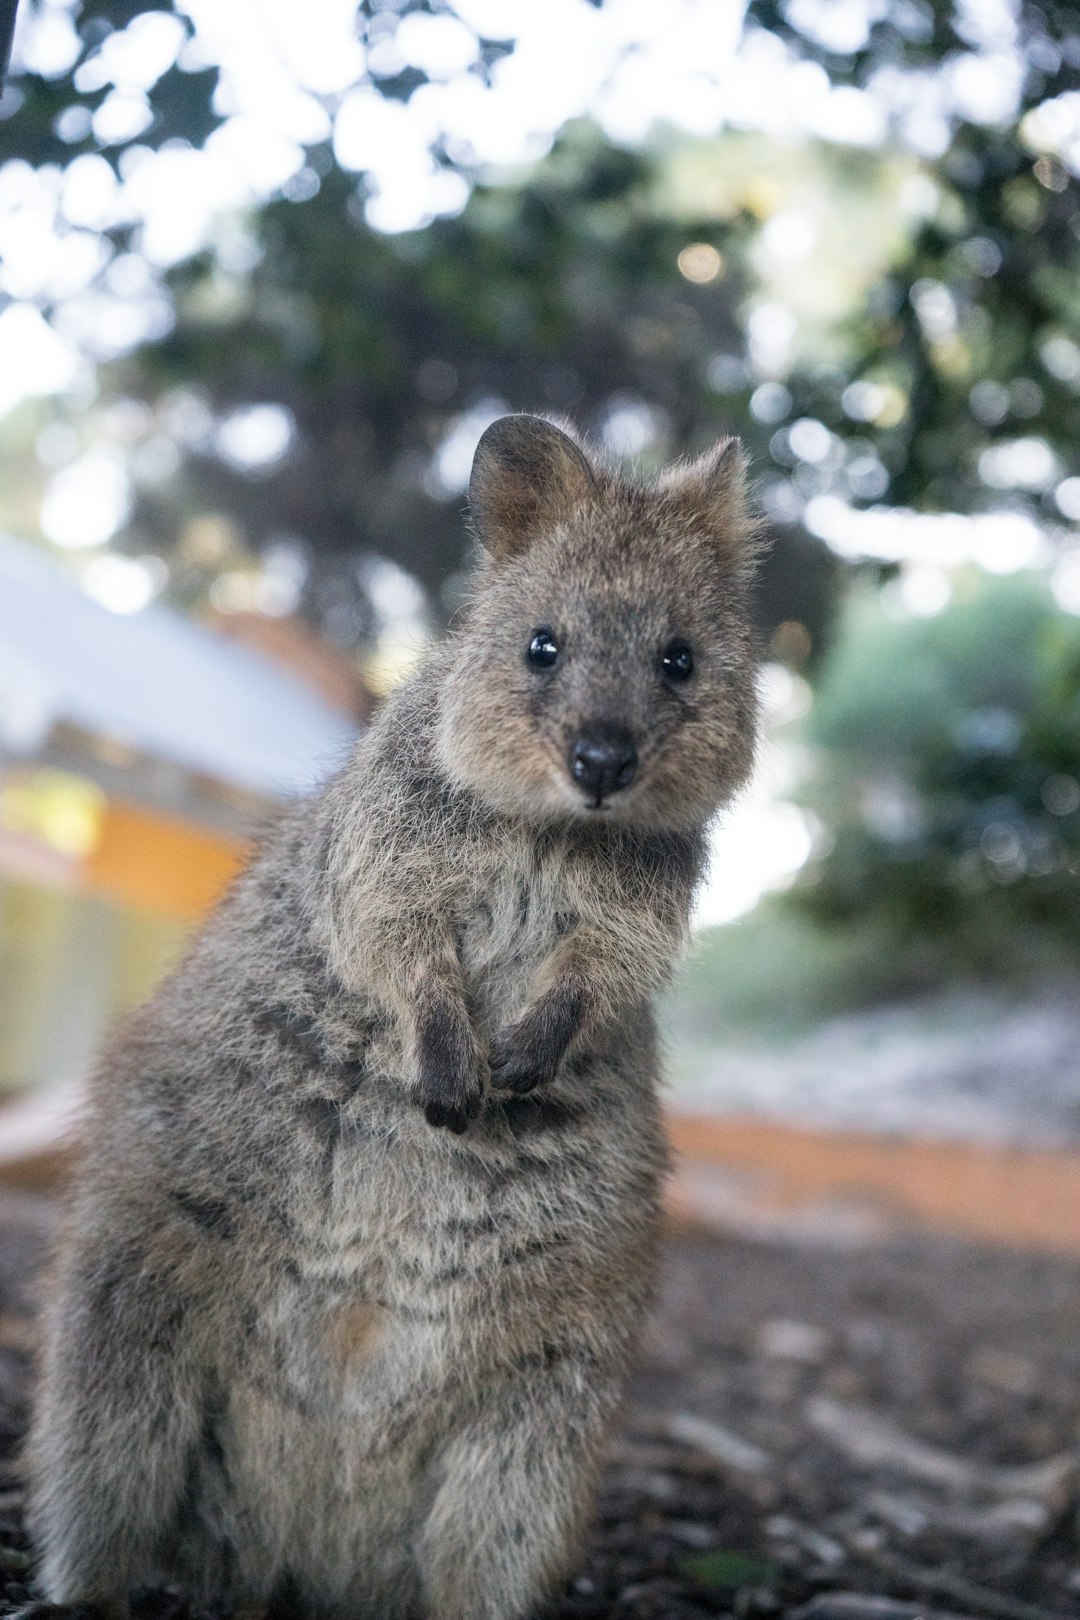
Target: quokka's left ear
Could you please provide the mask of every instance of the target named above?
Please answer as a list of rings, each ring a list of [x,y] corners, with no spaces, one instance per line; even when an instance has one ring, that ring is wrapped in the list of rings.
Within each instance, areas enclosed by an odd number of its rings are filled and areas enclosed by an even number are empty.
[[[537,535],[563,521],[597,494],[594,473],[580,446],[564,430],[544,418],[521,414],[502,417],[489,426],[477,445],[469,487],[469,504],[476,531],[488,551],[500,561],[524,551]]]
[[[659,487],[690,521],[714,542],[724,558],[741,576],[748,577],[754,572],[761,549],[759,527],[749,510],[747,486],[748,456],[740,440],[733,436],[718,441],[710,450],[694,460],[675,464],[660,476]]]

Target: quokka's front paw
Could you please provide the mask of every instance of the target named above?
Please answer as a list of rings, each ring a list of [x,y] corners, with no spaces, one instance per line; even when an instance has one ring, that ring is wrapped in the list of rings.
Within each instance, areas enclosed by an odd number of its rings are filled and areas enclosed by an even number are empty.
[[[539,1043],[528,1039],[519,1027],[512,1027],[498,1034],[493,1043],[489,1059],[492,1088],[524,1095],[553,1080],[558,1070],[558,1058]]]
[[[450,1087],[440,1076],[429,1085],[422,1078],[420,1088],[420,1099],[427,1122],[434,1127],[444,1127],[459,1135],[464,1134],[470,1122],[479,1113],[483,1099],[483,1092],[479,1085],[467,1091],[459,1085]]]
[[[463,1135],[482,1107],[484,1096],[483,1062],[468,1023],[444,1013],[434,1013],[420,1026],[413,1093],[429,1124]]]

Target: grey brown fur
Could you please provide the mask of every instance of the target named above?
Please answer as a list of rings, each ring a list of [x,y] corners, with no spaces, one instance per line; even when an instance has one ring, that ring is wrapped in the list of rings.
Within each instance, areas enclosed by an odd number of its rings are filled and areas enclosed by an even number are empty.
[[[664,1164],[651,995],[670,978],[683,944],[708,818],[748,777],[755,737],[754,658],[746,603],[751,554],[738,447],[726,446],[647,485],[620,481],[551,423],[511,416],[491,427],[478,448],[470,499],[485,554],[464,623],[387,704],[342,773],[271,836],[172,978],[128,1026],[94,1075],[83,1158],[62,1245],[30,1460],[42,1589],[52,1601],[91,1600],[120,1615],[133,1584],[176,1580],[202,1600],[243,1609],[287,1601],[317,1615],[516,1620],[549,1598],[572,1568],[650,1289]],[[637,774],[626,789],[587,798],[566,765],[578,733],[601,723],[634,740]],[[694,674],[676,686],[658,662],[672,636],[693,647]],[[524,655],[536,626],[558,637],[558,666],[539,671]]]

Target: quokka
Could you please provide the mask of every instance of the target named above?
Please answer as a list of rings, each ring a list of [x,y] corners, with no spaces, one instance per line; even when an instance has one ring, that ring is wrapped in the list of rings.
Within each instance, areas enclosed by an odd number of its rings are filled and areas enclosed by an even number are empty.
[[[53,1602],[89,1601],[122,1616],[132,1587],[167,1580],[217,1608],[277,1607],[354,1620],[518,1620],[557,1595],[580,1550],[601,1461],[650,1294],[664,1163],[652,998],[676,968],[703,859],[703,826],[748,778],[755,741],[755,654],[748,602],[756,540],[745,510],[743,454],[734,440],[647,483],[623,480],[547,419],[509,415],[487,429],[476,452],[469,501],[483,556],[464,620],[387,703],[338,777],[276,828],[170,980],[124,1030],[93,1078],[85,1145],[60,1250],[29,1464],[41,1590]]]

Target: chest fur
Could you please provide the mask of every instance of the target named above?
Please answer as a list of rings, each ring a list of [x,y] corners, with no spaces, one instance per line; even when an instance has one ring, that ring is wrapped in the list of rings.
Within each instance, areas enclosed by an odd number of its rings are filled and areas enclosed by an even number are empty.
[[[581,906],[581,879],[564,849],[551,842],[522,839],[478,864],[459,924],[458,950],[477,1022],[488,1037],[523,1010],[541,965],[567,931],[577,922]]]

